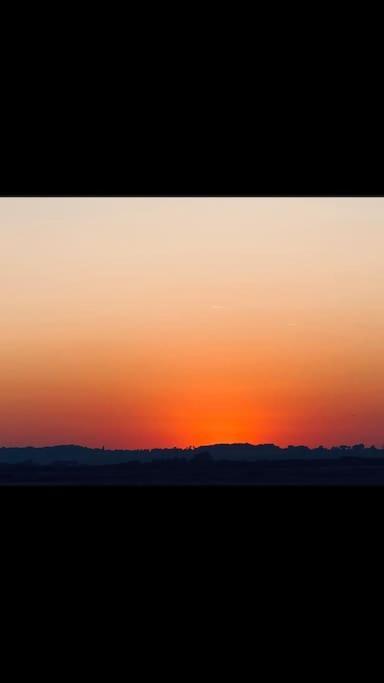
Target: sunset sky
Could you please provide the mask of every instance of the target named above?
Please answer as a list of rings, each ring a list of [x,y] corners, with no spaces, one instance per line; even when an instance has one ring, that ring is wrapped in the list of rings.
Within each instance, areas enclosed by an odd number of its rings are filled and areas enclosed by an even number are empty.
[[[0,198],[0,445],[41,445],[72,443],[110,448],[146,448],[230,442],[325,445],[361,443],[383,445],[384,435],[384,198]]]

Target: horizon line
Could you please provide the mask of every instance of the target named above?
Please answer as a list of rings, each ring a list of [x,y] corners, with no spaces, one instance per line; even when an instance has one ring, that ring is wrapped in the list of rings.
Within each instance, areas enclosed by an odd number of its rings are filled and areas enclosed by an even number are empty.
[[[352,444],[341,443],[330,446],[325,446],[321,444],[315,446],[311,446],[301,443],[283,446],[270,442],[251,443],[249,442],[215,442],[215,443],[185,446],[172,446],[135,448],[109,448],[104,445],[100,446],[89,446],[81,444],[71,443],[60,443],[44,445],[20,445],[16,446],[8,445],[1,445],[0,449],[19,449],[70,448],[81,448],[98,451],[107,451],[111,452],[115,451],[134,452],[177,450],[184,451],[197,450],[203,448],[211,448],[219,446],[246,446],[255,448],[263,446],[273,447],[281,450],[285,450],[291,448],[306,448],[309,450],[315,450],[319,449],[330,450],[334,448],[353,448],[358,446],[364,449],[369,449],[384,450],[384,444],[377,446],[373,444],[367,445],[363,442],[356,442]]]

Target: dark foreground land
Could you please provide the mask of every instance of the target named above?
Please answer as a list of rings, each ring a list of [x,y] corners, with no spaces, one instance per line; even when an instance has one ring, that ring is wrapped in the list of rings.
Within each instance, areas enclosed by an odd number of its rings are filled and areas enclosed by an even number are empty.
[[[384,485],[384,450],[373,447],[366,448],[363,444],[311,449],[305,446],[291,446],[281,448],[273,444],[216,444],[195,448],[182,449],[176,448],[135,451],[94,449],[75,445],[68,445],[44,447],[0,448],[0,485],[35,485],[39,484],[68,485],[236,485]]]
[[[71,463],[62,463],[40,464],[36,463],[0,464],[0,485],[118,485],[150,486],[173,485],[192,486],[201,485],[254,485],[263,486],[322,485],[367,486],[384,485],[384,458],[347,458],[331,460],[298,460],[245,462],[221,461],[202,462],[173,460],[158,462],[131,462],[115,464],[90,465]]]

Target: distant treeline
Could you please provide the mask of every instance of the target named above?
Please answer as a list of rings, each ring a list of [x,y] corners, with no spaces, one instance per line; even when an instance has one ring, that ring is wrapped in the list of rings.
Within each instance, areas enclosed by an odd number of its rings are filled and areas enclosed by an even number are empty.
[[[273,444],[262,444],[254,445],[246,443],[244,444],[217,444],[200,446],[196,448],[191,447],[182,449],[177,447],[160,449],[126,450],[110,450],[102,448],[89,448],[77,445],[63,445],[44,447],[0,447],[0,463],[7,463],[11,464],[28,462],[44,464],[62,462],[90,465],[100,465],[124,463],[135,461],[142,462],[152,462],[168,460],[196,461],[202,458],[218,461],[228,460],[233,461],[253,462],[263,460],[308,460],[350,458],[379,458],[384,457],[384,449],[373,446],[366,447],[362,442],[351,446],[343,445],[327,448],[320,446],[313,448],[301,445],[282,448]]]

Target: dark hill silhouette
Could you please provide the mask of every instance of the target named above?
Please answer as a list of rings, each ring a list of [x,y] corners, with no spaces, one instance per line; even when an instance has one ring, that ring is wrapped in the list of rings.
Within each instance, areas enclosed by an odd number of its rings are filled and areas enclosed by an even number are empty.
[[[62,445],[43,447],[0,448],[0,484],[49,484],[164,485],[202,485],[206,484],[223,485],[334,485],[384,485],[384,450],[362,444],[336,446],[331,448],[318,447],[311,449],[302,445],[282,448],[273,444],[240,444],[216,444],[184,449],[176,448],[133,450],[121,450],[93,449],[77,445]]]

